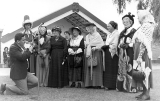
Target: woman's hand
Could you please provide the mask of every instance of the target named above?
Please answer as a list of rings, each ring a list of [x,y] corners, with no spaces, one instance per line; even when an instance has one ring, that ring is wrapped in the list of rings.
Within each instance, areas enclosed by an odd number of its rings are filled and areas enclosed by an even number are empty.
[[[140,57],[137,58],[137,63],[140,64],[141,64],[142,60],[142,58]]]
[[[92,51],[95,51],[97,48],[96,47],[92,47]]]

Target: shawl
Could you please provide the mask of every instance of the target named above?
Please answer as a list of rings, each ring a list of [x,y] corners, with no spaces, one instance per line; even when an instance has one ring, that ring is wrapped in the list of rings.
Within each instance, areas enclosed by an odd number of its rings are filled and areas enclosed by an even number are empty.
[[[119,36],[119,34],[118,30],[116,30],[111,33],[107,35],[106,44],[107,45],[109,45],[111,55],[113,58],[114,54],[118,53],[117,52],[117,48]]]
[[[101,48],[104,44],[103,40],[101,36],[98,32],[96,32],[92,34],[88,34],[86,37],[86,47],[87,45],[86,52],[86,57],[89,57],[91,54],[91,46],[95,46],[97,49]]]
[[[143,23],[141,27],[137,30],[132,39],[132,43],[135,43],[136,38],[137,39],[142,43],[143,43],[147,50],[149,58],[152,59],[152,52],[151,47],[152,37],[154,29],[154,25],[148,22],[144,23]]]

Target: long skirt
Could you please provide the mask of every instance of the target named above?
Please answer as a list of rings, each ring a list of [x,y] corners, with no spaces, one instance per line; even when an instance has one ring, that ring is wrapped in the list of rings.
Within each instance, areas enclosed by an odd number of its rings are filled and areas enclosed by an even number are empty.
[[[96,56],[94,57],[97,57],[97,61],[98,65],[94,67],[93,66],[92,74],[93,72],[92,77],[91,79],[91,69],[92,68],[88,67],[88,61],[87,63],[88,59],[89,58],[85,58],[85,78],[84,76],[85,82],[85,87],[89,87],[90,86],[94,87],[98,86],[102,87],[103,85],[103,63],[102,58],[103,60],[102,55],[102,51],[100,50],[96,50],[92,53]]]
[[[112,57],[110,52],[108,47],[105,51],[104,49],[105,55],[105,71],[103,73],[103,86],[107,88],[117,89],[116,88],[116,84],[118,69],[118,56],[116,54]]]
[[[68,67],[64,65],[62,65],[63,61],[63,49],[53,49],[51,55],[50,69],[48,70],[50,70],[49,73],[48,87],[59,88],[61,88],[65,86],[68,86],[68,81],[69,83],[68,79],[65,78],[68,77],[67,70],[69,69],[67,69]]]
[[[130,48],[124,49],[120,48],[119,57],[119,61],[118,65],[119,67],[118,71],[117,84],[117,90],[120,91],[131,92],[132,90],[132,77],[133,61],[133,48],[129,47]]]
[[[83,65],[83,57],[80,55],[79,55],[82,59],[79,65],[80,66],[74,67],[78,64],[75,63],[74,57],[76,56],[72,55],[69,55],[68,59],[69,57],[69,79],[71,82],[82,81],[82,77]]]
[[[151,70],[152,70],[152,67],[151,60],[148,56],[147,50],[146,49],[142,56],[142,61],[146,62],[145,63],[145,68],[149,67]],[[138,42],[137,41],[134,45],[134,60],[137,60],[140,50],[140,43]],[[144,81],[140,82],[136,81],[137,80],[132,79],[132,87],[136,87],[134,88],[139,87],[143,87],[142,82]],[[149,79],[148,82],[148,88],[153,88],[153,83],[152,79],[153,81],[152,76],[152,71],[151,72],[148,79]]]
[[[48,55],[44,58],[43,58],[39,55],[37,55],[37,63],[36,67],[37,65],[36,70],[37,70],[36,73],[37,75],[36,76],[38,77],[40,86],[45,86],[45,88],[48,84],[48,80],[49,70],[49,55]]]

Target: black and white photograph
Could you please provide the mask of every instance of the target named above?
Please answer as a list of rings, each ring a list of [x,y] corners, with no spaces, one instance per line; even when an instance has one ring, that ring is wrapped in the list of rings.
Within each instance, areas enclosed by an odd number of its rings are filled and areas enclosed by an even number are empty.
[[[0,63],[0,101],[147,101],[160,101],[160,19],[160,0],[0,0]]]

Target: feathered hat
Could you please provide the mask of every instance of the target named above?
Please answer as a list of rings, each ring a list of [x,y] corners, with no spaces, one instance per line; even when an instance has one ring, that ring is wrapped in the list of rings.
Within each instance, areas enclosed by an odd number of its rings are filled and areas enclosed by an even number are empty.
[[[24,18],[24,22],[22,24],[23,28],[25,24],[31,24],[31,28],[32,28],[33,24],[30,20],[29,16],[27,15],[25,15]]]

